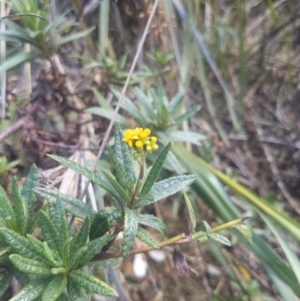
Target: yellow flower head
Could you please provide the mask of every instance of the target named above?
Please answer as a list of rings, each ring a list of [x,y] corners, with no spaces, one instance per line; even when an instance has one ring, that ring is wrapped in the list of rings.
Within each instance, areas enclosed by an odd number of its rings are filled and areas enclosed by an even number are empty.
[[[140,152],[144,151],[150,153],[157,150],[159,146],[155,143],[157,142],[157,137],[153,136],[150,137],[151,131],[150,129],[146,128],[145,129],[136,127],[138,128],[133,129],[129,129],[125,131],[124,136],[122,140],[123,141],[131,148],[133,148],[137,151]]]

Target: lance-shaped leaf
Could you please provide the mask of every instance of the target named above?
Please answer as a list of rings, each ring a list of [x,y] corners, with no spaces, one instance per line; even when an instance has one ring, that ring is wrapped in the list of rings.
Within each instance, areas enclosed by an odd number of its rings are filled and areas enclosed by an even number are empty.
[[[124,227],[122,245],[122,250],[124,258],[127,259],[129,258],[130,252],[133,246],[134,239],[135,239],[138,228],[138,212],[135,210],[131,210],[127,208],[125,208],[125,214]]]
[[[168,143],[166,147],[163,149],[154,163],[145,181],[140,193],[141,196],[148,194],[155,182],[161,170],[167,155],[170,149],[171,145],[171,143]]]
[[[52,275],[51,268],[48,264],[46,264],[43,262],[27,258],[24,257],[17,254],[13,254],[9,256],[9,257],[14,266],[20,271],[29,274],[41,275],[46,276],[50,276]]]
[[[38,188],[34,189],[35,194],[36,193],[40,196],[46,199],[48,198],[49,200],[49,196],[53,197],[53,201],[55,201],[59,197],[65,210],[73,214],[74,215],[83,219],[87,216],[88,216],[92,217],[95,213],[92,208],[88,205],[79,200],[67,195],[48,189],[41,188]]]
[[[117,297],[118,295],[114,289],[105,283],[101,281],[97,278],[93,276],[78,270],[71,273],[70,276],[74,283],[86,289],[91,292],[106,296],[113,296]]]
[[[196,218],[194,210],[191,202],[187,194],[184,193],[184,197],[186,205],[188,209],[189,215],[191,221],[192,229],[190,230],[194,231],[196,226]]]
[[[115,189],[117,191],[121,198],[120,197],[119,203],[125,206],[125,204],[129,202],[129,197],[125,190],[123,188],[112,175],[112,174],[107,171],[102,170],[104,171],[102,171],[103,174],[110,183]]]
[[[150,194],[152,194],[155,202],[166,197],[174,194],[193,182],[196,178],[194,175],[184,175],[182,176],[172,177],[154,184],[151,190],[150,189]],[[143,204],[145,205],[143,206],[147,205],[149,204]]]
[[[206,232],[208,235],[211,231],[211,228],[207,222],[205,221],[203,221],[204,226],[205,226]]]
[[[151,227],[157,230],[161,233],[162,236],[165,236],[167,232],[167,228],[165,224],[158,218],[152,215],[144,214],[139,214],[137,218],[138,219],[138,223],[143,225]]]
[[[148,231],[144,230],[144,229],[139,227],[136,235],[137,237],[148,245],[156,249],[160,247],[159,246],[155,239],[150,235]]]
[[[67,289],[70,300],[75,301],[90,301],[92,293],[87,293],[85,289],[75,283],[69,278],[68,280]]]
[[[67,223],[64,210],[63,210],[60,199],[58,198],[56,202],[55,211],[55,226],[58,232],[58,236],[57,245],[59,254],[64,261],[64,264],[66,264],[65,259],[66,261],[68,260],[69,248],[69,242],[70,244],[68,229]]]
[[[54,301],[62,294],[65,289],[67,285],[67,279],[66,275],[57,275],[50,281],[44,292],[42,296],[42,301]]]
[[[0,228],[0,232],[2,236],[9,245],[19,254],[27,258],[29,258],[41,261],[45,263],[46,263],[45,259],[39,255],[38,251],[35,248],[26,238],[11,230],[10,229]]]
[[[5,273],[7,274],[2,274],[2,277],[0,281],[0,298],[1,298],[10,285],[12,280],[13,274],[14,273]]]
[[[133,179],[129,179],[126,171],[124,168],[124,167],[118,159],[113,150],[109,145],[106,145],[112,164],[116,172],[116,176],[118,181],[123,188],[129,190],[129,191],[132,189],[133,185],[134,184],[130,181]]]
[[[113,226],[122,218],[122,213],[118,207],[114,206],[108,206],[98,212],[93,218],[89,236],[91,240],[95,239],[102,236]]]
[[[222,244],[229,246],[231,246],[231,242],[224,236],[220,234],[216,233],[212,233],[208,235],[208,236],[216,241],[220,242]]]
[[[85,245],[87,241],[89,236],[90,224],[90,218],[88,217],[86,217],[76,237],[71,242],[71,253],[73,250],[73,253],[80,248]]]
[[[16,177],[14,177],[12,183],[12,192],[14,203],[14,210],[16,219],[16,223],[20,234],[24,235],[26,231],[27,227],[28,219],[28,208],[27,203],[20,193]]]
[[[77,266],[77,268],[80,268],[88,263],[93,256],[97,253],[101,251],[104,246],[110,241],[116,237],[116,235],[106,235],[104,236],[91,241],[87,244],[85,245],[89,248],[88,249],[84,255],[82,257],[79,262]]]
[[[59,239],[58,240],[59,235],[58,231],[55,226],[51,219],[50,219],[46,213],[41,210],[40,211],[40,219],[39,217],[41,229],[43,236],[44,240],[47,241],[48,244],[50,248],[54,250],[59,251],[59,249],[58,245]]]
[[[70,272],[76,269],[78,265],[80,260],[86,252],[88,250],[88,246],[82,246],[81,248],[77,249],[76,250],[76,251],[72,257],[70,261],[68,271]]]
[[[16,230],[16,226],[15,215],[11,204],[4,189],[0,186],[0,215],[5,221],[8,227],[9,227]]]
[[[49,247],[46,241],[43,244],[44,252],[44,256],[52,265],[56,267],[60,267],[63,266],[63,262],[59,255],[58,256],[58,252],[51,249]]]
[[[9,300],[12,301],[24,301],[24,300],[28,301],[32,301],[41,296],[48,284],[48,282],[44,280],[34,280],[36,281],[32,281],[25,286],[23,288],[19,293]]]
[[[101,182],[101,187],[111,195],[118,203],[121,207],[124,207],[126,204],[126,202],[122,196],[116,188],[110,181],[102,171],[96,171],[95,175],[99,182]],[[119,186],[121,187],[120,184]]]
[[[127,144],[122,141],[123,137],[123,133],[119,125],[115,123],[114,145],[114,149],[116,157],[121,167],[122,165],[127,175],[127,178],[131,186],[132,188],[135,182],[135,177],[132,165],[132,162],[130,152],[128,147]]]
[[[29,234],[27,234],[26,237],[31,245],[32,245],[36,253],[42,257],[45,257],[44,252],[44,246],[42,242],[33,236]]]
[[[34,214],[35,210],[36,198],[35,194],[33,191],[34,188],[37,187],[38,181],[38,170],[37,168],[34,164],[31,166],[25,181],[23,187],[21,194],[23,198],[27,201],[28,211],[28,228],[25,232],[31,232],[35,219],[33,219]]]
[[[140,196],[138,197],[134,200],[132,208],[134,209],[138,209],[144,206],[144,204],[150,204],[154,202],[154,198],[152,194],[148,193],[147,195]]]

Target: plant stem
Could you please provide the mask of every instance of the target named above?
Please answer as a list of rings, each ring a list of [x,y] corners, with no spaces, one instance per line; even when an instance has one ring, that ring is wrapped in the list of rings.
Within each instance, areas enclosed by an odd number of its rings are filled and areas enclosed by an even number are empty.
[[[159,248],[159,249],[165,247],[165,246],[169,246],[177,244],[184,244],[192,241],[197,238],[199,238],[199,234],[197,237],[197,233],[193,235],[187,235],[183,233],[166,240],[159,243],[158,242]],[[243,217],[245,218],[240,218],[226,223],[211,229],[211,233],[216,233],[221,231],[222,230],[230,228],[238,224],[241,224],[244,220],[248,218],[249,217]],[[109,253],[105,253],[104,252],[97,254],[93,257],[92,261],[108,259],[121,257],[123,256],[122,252]],[[150,246],[147,246],[143,247],[131,250],[130,255],[134,255],[140,253],[145,253],[155,249],[154,248]],[[201,231],[197,232],[200,234],[206,235],[206,233]]]

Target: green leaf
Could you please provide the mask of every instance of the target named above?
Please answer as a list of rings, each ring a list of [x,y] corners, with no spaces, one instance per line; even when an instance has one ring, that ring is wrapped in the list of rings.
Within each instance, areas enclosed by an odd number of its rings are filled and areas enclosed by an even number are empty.
[[[78,249],[77,248],[75,253],[72,257],[70,261],[68,271],[71,272],[76,269],[80,261],[80,260],[86,252],[88,250],[88,246],[82,246],[82,247]]]
[[[29,234],[27,234],[26,237],[34,249],[36,253],[42,257],[45,257],[44,252],[44,246],[42,242],[33,236]]]
[[[208,236],[216,241],[220,242],[222,244],[229,246],[231,246],[231,242],[224,236],[220,234],[216,233],[210,233]]]
[[[1,64],[0,69],[0,73],[4,72],[21,64],[25,63],[34,59],[38,57],[41,53],[42,52],[37,51],[34,51],[30,52],[25,52],[27,53],[22,52],[15,55],[6,60],[5,62]]]
[[[72,34],[70,34],[61,39],[57,42],[57,46],[61,46],[65,44],[74,40],[76,40],[86,36],[92,32],[95,28],[96,27],[92,27],[88,29],[83,31]]]
[[[28,274],[32,274],[46,276],[52,276],[51,267],[43,262],[27,258],[24,257],[17,254],[13,254],[9,256],[9,257],[14,266],[20,271]]]
[[[128,189],[130,191],[132,188],[132,184],[130,181],[130,179],[128,179],[126,171],[120,163],[112,149],[109,145],[106,145],[106,147],[109,153],[110,159],[112,163],[117,175],[117,179],[120,184],[124,189]]]
[[[80,268],[87,264],[93,256],[97,253],[101,252],[102,248],[110,241],[114,239],[117,236],[115,235],[106,235],[93,240],[92,240],[85,245],[89,248],[88,249],[87,251],[84,255],[80,260],[77,266],[79,268]]]
[[[147,194],[143,196],[139,196],[136,198],[135,199],[132,206],[132,209],[138,209],[146,205],[143,204],[150,204],[154,202],[154,198],[152,194]]]
[[[208,235],[211,231],[211,228],[207,222],[205,221],[203,221],[204,226],[205,226],[206,232]]]
[[[151,227],[157,230],[161,233],[162,236],[165,236],[167,232],[167,228],[165,224],[158,218],[152,215],[144,214],[139,214],[137,217],[137,219],[138,223],[143,225]]]
[[[64,275],[57,275],[50,281],[42,296],[42,301],[55,301],[63,292],[67,285],[67,277]]]
[[[80,218],[85,219],[86,217],[87,216],[92,217],[95,213],[90,206],[86,204],[79,200],[67,195],[48,189],[40,188],[35,188],[34,191],[36,193],[40,196],[47,199],[48,196],[52,196],[54,200],[55,199],[60,198],[60,199],[65,210]]]
[[[40,215],[40,220],[39,218],[42,233],[43,235],[44,240],[47,241],[48,244],[50,248],[54,250],[59,251],[59,241],[58,236],[59,238],[59,233],[55,226],[53,222],[49,217],[44,211],[41,210],[39,211]]]
[[[6,222],[7,226],[8,226],[13,229],[16,229],[16,226],[15,215],[11,204],[4,189],[0,186],[0,215]]]
[[[245,237],[250,245],[252,242],[252,234],[251,229],[246,225],[242,224],[238,224],[234,226],[234,228],[238,229]],[[300,278],[299,279],[300,281]]]
[[[138,228],[138,212],[135,210],[131,210],[127,208],[125,208],[125,214],[124,227],[122,243],[122,250],[124,258],[127,259],[129,258],[130,252],[133,246],[133,244]]]
[[[67,288],[68,294],[70,298],[71,301],[90,301],[91,299],[91,293],[87,293],[85,289],[75,283],[69,278],[68,281]]]
[[[23,197],[21,196],[20,191],[18,185],[17,179],[18,178],[14,177],[12,183],[12,192],[14,203],[14,210],[16,219],[16,223],[20,234],[25,235],[27,227],[28,219],[28,208],[27,203]]]
[[[168,105],[168,108],[171,114],[174,115],[175,115],[181,111],[182,106],[184,99],[186,91],[180,91],[171,99]]]
[[[170,149],[171,145],[171,143],[167,143],[169,144],[163,149],[154,163],[145,181],[140,193],[141,196],[148,194],[155,182],[161,170],[167,155]]]
[[[77,250],[86,244],[87,241],[89,236],[90,226],[90,218],[88,217],[86,217],[82,225],[76,238],[71,241],[71,251],[73,250]]]
[[[95,175],[98,181],[101,182],[101,187],[111,195],[118,203],[121,207],[124,207],[126,204],[126,202],[122,196],[119,192],[115,187],[113,183],[115,183],[115,181],[113,181],[110,177],[110,181],[107,177],[102,171],[96,171]],[[111,182],[112,180],[112,183]]]
[[[63,259],[64,265],[67,263],[70,251],[69,248],[70,239],[69,238],[68,227],[66,219],[64,210],[63,210],[61,202],[59,198],[58,198],[56,202],[55,211],[55,226],[58,232],[57,246],[60,257]]]
[[[63,264],[63,260],[59,257],[58,252],[53,250],[49,248],[48,243],[45,241],[43,244],[44,256],[53,266],[57,267],[61,267]]]
[[[37,297],[41,296],[48,284],[48,282],[43,279],[44,280],[40,280],[32,281],[23,287],[23,288],[19,293],[9,300],[10,301],[32,301],[36,299]]]
[[[114,135],[115,139],[114,140],[114,149],[116,157],[119,162],[119,163],[124,169],[127,174],[127,178],[131,188],[132,187],[134,186],[135,180],[134,169],[133,171],[131,155],[127,144],[122,141],[123,137],[123,133],[119,125],[115,123],[115,131]]]
[[[3,278],[1,278],[0,283],[0,298],[2,297],[5,292],[10,286],[13,276],[13,273],[4,273],[6,274],[2,274]]]
[[[78,271],[78,270],[71,273],[70,276],[74,283],[86,289],[91,292],[106,296],[113,296],[117,297],[118,295],[114,289],[105,283],[101,281],[97,278],[81,271]]]
[[[117,191],[121,198],[120,197],[119,203],[123,205],[121,206],[125,206],[127,202],[128,204],[129,202],[129,197],[127,193],[126,192],[118,182],[112,175],[112,174],[106,171],[102,171],[102,172],[106,178],[115,189]]]
[[[122,218],[122,213],[118,207],[114,206],[108,206],[98,212],[94,217],[92,221],[90,232],[90,239],[92,240],[102,236],[112,227]]]
[[[36,198],[35,194],[33,191],[34,188],[37,187],[38,183],[38,170],[35,164],[32,164],[25,180],[21,194],[26,201],[27,201],[28,211],[28,227],[25,232],[31,232],[32,228],[35,223],[35,219],[33,219],[34,214],[35,210]]]
[[[202,145],[201,142],[202,140],[206,140],[207,139],[206,136],[198,133],[193,132],[177,131],[168,131],[168,137],[173,141],[179,141],[192,143],[192,144],[200,146]]]
[[[196,227],[196,218],[194,210],[191,202],[187,194],[185,193],[184,192],[184,197],[186,205],[188,209],[190,220],[191,220],[192,228],[191,230],[194,231]]]
[[[191,108],[187,111],[181,115],[175,118],[174,121],[179,124],[180,124],[184,121],[189,119],[190,118],[196,113],[200,110],[201,106],[199,105],[197,105]],[[187,133],[189,132],[184,132]]]
[[[27,258],[38,260],[42,262],[46,263],[45,259],[39,255],[39,254],[35,248],[25,237],[20,235],[14,231],[10,230],[11,229],[0,228],[0,232],[4,238],[7,243],[19,254]]]
[[[203,243],[207,241],[208,239],[207,233],[203,231],[199,231],[195,233],[194,232],[193,239],[197,239],[200,243]]]
[[[158,249],[159,247],[159,246],[156,240],[150,235],[148,231],[144,230],[144,229],[139,227],[137,232],[136,235],[137,237],[148,245],[154,248],[154,249]]]
[[[172,177],[154,184],[151,189],[149,194],[153,196],[153,200],[151,202],[147,202],[147,200],[139,204],[139,208],[150,204],[169,196],[174,194],[193,182],[196,178],[195,176],[191,175],[184,175],[182,176]]]

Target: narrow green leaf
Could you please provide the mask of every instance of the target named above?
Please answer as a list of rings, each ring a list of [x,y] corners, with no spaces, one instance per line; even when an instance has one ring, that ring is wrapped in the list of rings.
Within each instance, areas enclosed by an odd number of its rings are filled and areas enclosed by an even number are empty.
[[[4,277],[0,280],[0,298],[2,297],[5,292],[9,287],[11,283],[13,277],[13,273],[6,273],[1,275]]]
[[[102,171],[96,171],[95,175],[99,182],[101,182],[101,187],[111,195],[118,204],[122,207],[126,206],[126,202],[122,196],[119,192]],[[114,183],[114,182],[111,178],[110,180]]]
[[[177,117],[176,117],[174,121],[179,124],[180,124],[184,121],[189,119],[190,118],[199,111],[201,107],[200,105],[197,105],[191,108],[181,115]]]
[[[70,34],[61,39],[57,42],[57,46],[61,46],[65,44],[74,40],[76,40],[86,36],[92,32],[95,28],[96,27],[92,27],[88,29],[83,31],[72,34]]]
[[[171,99],[168,105],[168,108],[172,115],[175,115],[181,111],[182,106],[184,99],[186,91],[180,91]]]
[[[33,191],[34,188],[37,187],[38,183],[38,170],[35,164],[32,164],[25,180],[21,194],[23,198],[27,201],[28,211],[28,227],[25,232],[31,232],[33,224],[34,224],[35,220],[33,217],[34,216],[36,200],[36,197]]]
[[[63,254],[62,257],[64,266],[66,266],[68,264],[70,256],[70,242],[72,239],[72,237],[69,238],[65,241],[63,246],[62,253]]]
[[[117,179],[120,184],[124,189],[128,189],[130,191],[132,188],[132,184],[130,181],[130,179],[128,179],[126,171],[120,163],[112,149],[109,145],[106,145],[106,147],[109,153],[110,159],[112,163],[117,175]]]
[[[44,292],[42,296],[42,301],[54,301],[62,294],[65,289],[67,285],[67,277],[64,275],[57,275],[51,280]]]
[[[21,195],[18,185],[17,179],[18,178],[14,177],[12,183],[12,192],[14,203],[14,210],[16,219],[16,223],[20,234],[25,235],[27,227],[28,219],[28,208],[27,203],[23,197]]]
[[[120,124],[115,124],[114,143],[114,149],[116,157],[119,161],[121,166],[123,166],[124,169],[127,174],[127,178],[131,187],[134,187],[133,186],[135,182],[135,176],[133,168],[132,163],[131,155],[127,144],[122,141],[123,137],[123,133],[119,125]]]
[[[161,170],[163,165],[171,146],[171,143],[168,143],[166,147],[163,149],[154,163],[145,181],[140,193],[141,196],[148,194],[155,182]]]
[[[41,275],[46,276],[51,276],[52,274],[51,269],[52,268],[43,262],[27,258],[24,257],[17,254],[13,254],[9,256],[9,257],[14,266],[20,271],[29,274]]]
[[[87,264],[92,258],[95,254],[101,252],[102,248],[110,241],[114,239],[117,236],[113,235],[107,235],[100,237],[89,242],[85,245],[89,248],[88,249],[87,251],[80,260],[77,266],[79,268],[80,268]]]
[[[63,265],[63,261],[62,260],[58,254],[58,252],[53,250],[49,248],[48,243],[45,241],[43,244],[44,256],[53,266],[60,267]]]
[[[132,206],[132,209],[138,209],[144,207],[142,206],[146,206],[143,204],[150,204],[154,202],[154,198],[152,194],[145,194],[147,195],[139,196],[136,198],[135,199]]]
[[[143,225],[151,227],[157,230],[161,233],[162,236],[165,236],[167,232],[167,228],[165,224],[158,218],[152,215],[144,214],[139,214],[137,217],[137,219],[138,223]]]
[[[29,234],[27,234],[26,237],[34,249],[36,253],[42,257],[46,257],[44,255],[44,246],[42,242],[33,236]]]
[[[174,194],[193,182],[196,178],[194,175],[186,175],[182,176],[172,177],[162,181],[155,183],[152,187],[149,193],[149,194],[153,196],[153,198],[151,202],[147,201],[147,199],[139,204],[139,208],[150,204],[169,196]]]
[[[144,229],[139,227],[137,232],[136,235],[137,237],[148,245],[156,249],[160,248],[156,240],[150,235],[148,231],[144,230]]]
[[[138,212],[135,210],[131,210],[127,208],[125,208],[125,214],[124,227],[122,243],[122,252],[125,259],[129,259],[130,252],[133,246],[134,239],[135,239],[138,228]]]
[[[51,268],[51,271],[53,275],[62,274],[66,274],[67,271],[66,268],[62,267],[57,267],[59,268]]]
[[[35,246],[30,243],[25,237],[20,235],[14,231],[10,230],[11,229],[0,228],[0,232],[4,238],[7,243],[19,254],[27,258],[38,260],[42,262],[46,263],[46,260],[42,257],[39,254],[35,248]]]
[[[126,193],[122,187],[118,182],[113,176],[112,174],[108,172],[103,170],[103,173],[106,178],[110,183],[117,191],[121,198],[119,201],[124,206],[127,204],[125,203],[129,203],[129,198],[128,193]]]
[[[71,278],[69,277],[68,279],[67,290],[71,301],[90,301],[92,293],[87,293],[85,289],[73,282]]]
[[[58,240],[59,235],[58,231],[52,221],[44,211],[41,210],[39,211],[40,215],[40,220],[39,218],[42,233],[43,235],[44,240],[47,241],[48,244],[50,248],[59,252],[59,248],[58,244],[59,238]]]
[[[153,108],[151,106],[149,99],[139,87],[132,87],[132,90],[135,96],[136,96],[140,106],[141,106],[141,110],[144,116],[147,117],[146,120],[152,121],[156,119]]]
[[[92,221],[89,237],[90,236],[91,241],[92,240],[102,236],[112,227],[122,218],[122,213],[118,207],[114,206],[108,206],[101,210],[97,213]]]
[[[205,221],[203,221],[204,226],[205,226],[206,232],[208,235],[211,231],[211,228],[207,222]]]
[[[4,72],[21,64],[32,60],[37,57],[41,54],[39,51],[34,51],[30,52],[22,52],[15,55],[6,60],[0,67],[0,73]]]
[[[68,272],[71,272],[76,269],[78,265],[80,260],[86,252],[88,250],[88,246],[83,246],[78,249],[77,249],[75,253],[72,257],[69,264]]]
[[[194,231],[196,227],[196,218],[194,210],[191,202],[187,194],[185,193],[184,192],[184,197],[186,205],[188,209],[189,215],[191,222],[192,227],[192,231]]]
[[[9,300],[10,301],[32,301],[41,296],[48,284],[48,282],[43,279],[44,280],[40,280],[32,281],[23,287],[23,288],[19,293]]]
[[[16,226],[15,215],[11,204],[4,189],[0,185],[0,215],[6,222],[6,223],[10,228],[15,229],[16,229]]]
[[[67,221],[66,219],[64,210],[63,210],[60,198],[58,198],[56,202],[55,211],[55,226],[58,232],[57,246],[60,257],[63,259],[65,265],[67,260],[68,262],[68,255],[70,250],[68,249],[70,241],[69,238],[68,228]]]
[[[208,235],[208,236],[216,241],[220,242],[222,244],[229,246],[231,246],[231,242],[224,236],[220,234],[216,233],[212,233]]]
[[[106,296],[113,296],[117,297],[118,295],[114,289],[105,283],[101,281],[97,278],[93,276],[78,270],[76,271],[75,271],[70,274],[70,278],[74,281],[74,283],[86,289],[91,292]]]
[[[50,196],[54,197],[53,198],[52,202],[58,198],[62,201],[62,204],[65,210],[80,218],[85,219],[86,216],[92,217],[95,213],[92,208],[88,205],[79,200],[67,195],[48,189],[40,188],[35,188],[34,191],[36,193],[40,196],[46,199]]]
[[[76,237],[71,242],[71,251],[73,250],[77,250],[86,244],[87,241],[89,236],[90,226],[90,218],[88,217],[86,217]]]
[[[169,131],[168,134],[169,139],[173,140],[171,141],[176,141],[187,142],[191,143],[195,145],[201,146],[202,145],[201,141],[208,139],[207,138],[205,135],[193,132],[177,131]]]

